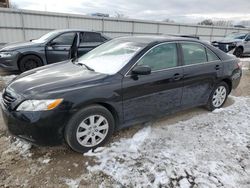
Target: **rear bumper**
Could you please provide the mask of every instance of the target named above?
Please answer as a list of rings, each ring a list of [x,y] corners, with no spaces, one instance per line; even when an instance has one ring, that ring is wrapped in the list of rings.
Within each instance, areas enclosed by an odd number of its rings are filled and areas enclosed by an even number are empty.
[[[242,75],[242,69],[236,69],[233,73],[232,78],[231,76],[232,84],[232,89],[236,89],[238,86],[240,82]]]
[[[57,145],[62,143],[64,139],[63,131],[65,126],[68,121],[68,113],[66,112],[49,111],[37,112],[25,112],[9,111],[2,103],[1,106],[4,121],[6,125],[9,132],[13,135],[21,138],[38,145],[44,145],[48,146]]]

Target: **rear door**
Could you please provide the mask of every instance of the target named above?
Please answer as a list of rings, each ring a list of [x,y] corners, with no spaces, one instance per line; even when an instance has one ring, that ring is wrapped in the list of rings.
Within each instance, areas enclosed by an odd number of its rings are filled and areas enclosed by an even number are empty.
[[[207,101],[212,90],[214,86],[218,80],[218,78],[222,77],[223,73],[223,65],[219,58],[209,49],[203,45],[199,43],[193,42],[181,42],[180,46],[183,55],[184,73],[183,83],[184,87],[183,89],[182,106],[186,107],[190,107],[205,104]]]
[[[70,55],[70,51],[74,40],[76,36],[76,32],[66,32],[68,33],[64,33],[58,36],[48,43],[46,47],[46,54],[47,62],[50,63],[58,62],[63,61],[69,59]]]
[[[151,74],[147,75],[139,75],[136,77],[131,76],[129,72],[124,78],[122,82],[123,100],[124,121],[127,122],[144,121],[152,118],[156,116],[161,116],[166,113],[170,112],[174,110],[180,106],[182,93],[182,86],[183,68],[179,66],[179,62],[177,50],[177,45],[174,43],[164,43],[152,48],[143,56],[141,58],[134,67],[139,66],[145,65],[150,66],[152,70]]]
[[[80,35],[80,42],[78,50],[78,56],[81,56],[85,54],[96,47],[103,43],[105,40],[100,33],[92,32],[81,32]]]

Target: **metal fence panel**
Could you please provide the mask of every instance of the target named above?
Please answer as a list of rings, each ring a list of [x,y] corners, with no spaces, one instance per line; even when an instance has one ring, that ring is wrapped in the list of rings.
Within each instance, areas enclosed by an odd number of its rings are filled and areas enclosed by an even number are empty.
[[[220,27],[205,26],[186,24],[181,24],[161,22],[137,20],[133,19],[104,18],[86,16],[74,14],[54,13],[37,11],[23,10],[19,10],[4,8],[0,8],[0,44],[11,42],[33,39],[38,37],[54,29],[77,28],[91,31],[91,30],[103,32],[105,34],[111,37],[115,37],[129,35],[141,35],[143,34],[148,35],[171,34],[188,34],[200,36],[201,39],[209,41],[217,40],[223,38],[227,34],[234,32],[249,32],[249,29]]]

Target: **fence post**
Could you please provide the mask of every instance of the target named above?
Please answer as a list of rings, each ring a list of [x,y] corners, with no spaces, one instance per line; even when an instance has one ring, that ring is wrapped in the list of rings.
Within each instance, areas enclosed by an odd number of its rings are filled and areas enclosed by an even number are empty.
[[[69,30],[70,26],[70,17],[68,16],[66,17],[67,21],[67,27]]]
[[[213,33],[214,27],[212,25],[210,36],[210,41],[212,41]]]
[[[19,14],[21,19],[21,26],[23,34],[23,38],[25,42],[26,39],[25,29],[24,22],[23,14],[22,10],[19,10]]]
[[[161,24],[157,23],[157,33],[159,36],[160,32],[160,25]]]
[[[135,23],[136,22],[132,21],[132,30],[131,35],[134,35],[134,29]]]

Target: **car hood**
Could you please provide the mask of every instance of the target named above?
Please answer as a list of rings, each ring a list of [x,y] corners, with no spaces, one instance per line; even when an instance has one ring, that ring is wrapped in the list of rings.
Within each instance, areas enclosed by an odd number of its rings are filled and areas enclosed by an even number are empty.
[[[0,50],[1,51],[10,51],[17,50],[23,48],[27,48],[39,45],[42,43],[37,43],[30,41],[25,41],[27,42],[22,42],[10,43],[3,46]]]
[[[26,72],[17,77],[10,83],[7,89],[14,90],[16,94],[24,96],[34,96],[38,97],[46,93],[62,93],[73,90],[92,86],[101,83],[96,81],[104,78],[108,75],[98,73],[88,70],[83,66],[78,65],[74,64],[70,61],[64,61],[66,62],[57,63],[50,65],[46,66]]]

